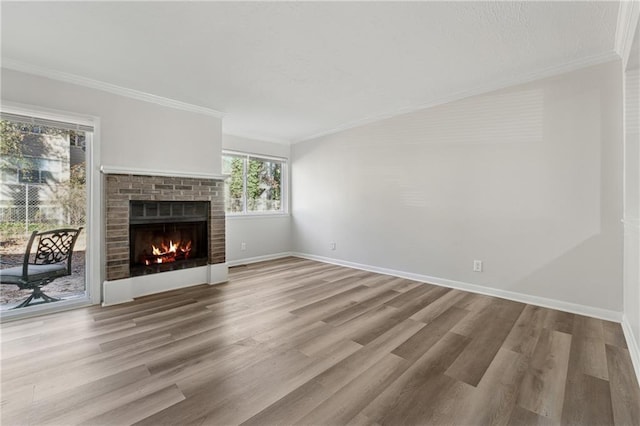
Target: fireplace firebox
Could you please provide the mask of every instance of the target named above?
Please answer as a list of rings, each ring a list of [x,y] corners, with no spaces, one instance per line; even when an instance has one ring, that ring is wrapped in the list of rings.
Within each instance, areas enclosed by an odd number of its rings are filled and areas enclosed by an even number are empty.
[[[208,224],[209,202],[189,201],[130,201],[129,219],[130,263],[130,276],[136,276],[206,265],[208,260]]]

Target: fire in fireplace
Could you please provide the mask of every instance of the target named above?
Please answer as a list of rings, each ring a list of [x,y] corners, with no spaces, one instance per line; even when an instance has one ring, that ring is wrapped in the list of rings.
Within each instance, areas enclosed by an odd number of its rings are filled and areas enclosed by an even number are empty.
[[[130,208],[129,224],[130,232],[130,271],[132,276],[185,268],[206,265],[208,257],[208,215],[209,207],[208,202],[162,202],[130,201]]]
[[[146,250],[143,250],[143,254],[141,256],[141,262],[146,265],[175,262],[177,260],[188,259],[192,248],[192,241],[188,240],[187,242],[177,241],[174,243],[172,239],[167,243],[166,239],[163,238],[162,244],[161,242],[157,248],[155,244],[151,244],[152,253],[148,254]]]

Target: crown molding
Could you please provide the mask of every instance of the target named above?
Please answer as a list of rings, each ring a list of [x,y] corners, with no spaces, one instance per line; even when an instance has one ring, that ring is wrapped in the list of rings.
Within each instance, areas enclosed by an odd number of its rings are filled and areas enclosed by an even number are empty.
[[[223,130],[222,134],[225,135],[258,142],[267,142],[282,145],[287,145],[287,146],[291,145],[291,141],[283,139],[272,138],[266,137],[262,137],[245,133],[228,132]]]
[[[106,174],[116,174],[133,175],[152,176],[169,177],[192,178],[201,179],[224,180],[226,176],[219,174],[214,174],[198,172],[188,172],[182,171],[162,170],[146,169],[130,167],[113,166],[105,165],[101,165],[100,168],[101,173]]]
[[[459,100],[534,81],[555,76],[619,59],[618,53],[611,51],[572,61],[556,66],[549,67],[533,72],[522,75],[516,78],[499,80],[493,83],[479,86],[472,89],[459,91],[421,104],[408,107],[389,113],[366,118],[341,125],[330,130],[314,134],[291,142],[292,145],[298,143],[318,138],[375,122],[437,106]]]
[[[143,92],[88,78],[68,73],[37,66],[8,58],[2,58],[2,68],[21,72],[73,84],[98,90],[125,97],[175,109],[206,115],[218,118],[223,118],[224,113],[216,110]]]
[[[632,45],[637,25],[640,18],[640,2],[636,0],[637,1],[620,1],[619,6],[616,31],[615,36],[615,51],[623,59],[623,69],[626,68]]]

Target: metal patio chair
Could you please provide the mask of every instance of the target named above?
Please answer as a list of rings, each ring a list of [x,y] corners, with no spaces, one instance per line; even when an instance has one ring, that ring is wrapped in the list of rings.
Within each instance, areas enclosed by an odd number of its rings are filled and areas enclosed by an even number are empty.
[[[69,228],[51,230],[42,232],[34,231],[31,236],[27,245],[22,266],[18,266],[0,270],[0,284],[7,284],[16,285],[21,289],[29,289],[33,291],[28,298],[20,304],[12,309],[16,309],[30,305],[36,299],[44,300],[38,304],[51,302],[60,300],[42,293],[41,287],[48,284],[58,278],[70,275],[72,271],[71,269],[73,250],[82,227],[77,229]],[[37,248],[32,256],[31,251],[34,246]]]

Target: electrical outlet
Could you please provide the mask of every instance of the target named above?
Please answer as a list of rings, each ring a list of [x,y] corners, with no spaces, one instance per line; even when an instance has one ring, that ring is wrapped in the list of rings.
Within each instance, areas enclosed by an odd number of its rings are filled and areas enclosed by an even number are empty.
[[[331,242],[329,245],[330,250],[336,250],[336,244],[335,242]]]
[[[483,268],[483,264],[481,260],[474,260],[473,265],[473,271],[476,272],[482,272]]]
[[[246,249],[246,244],[245,242],[241,242],[241,246],[240,250],[243,251],[247,250]]]

